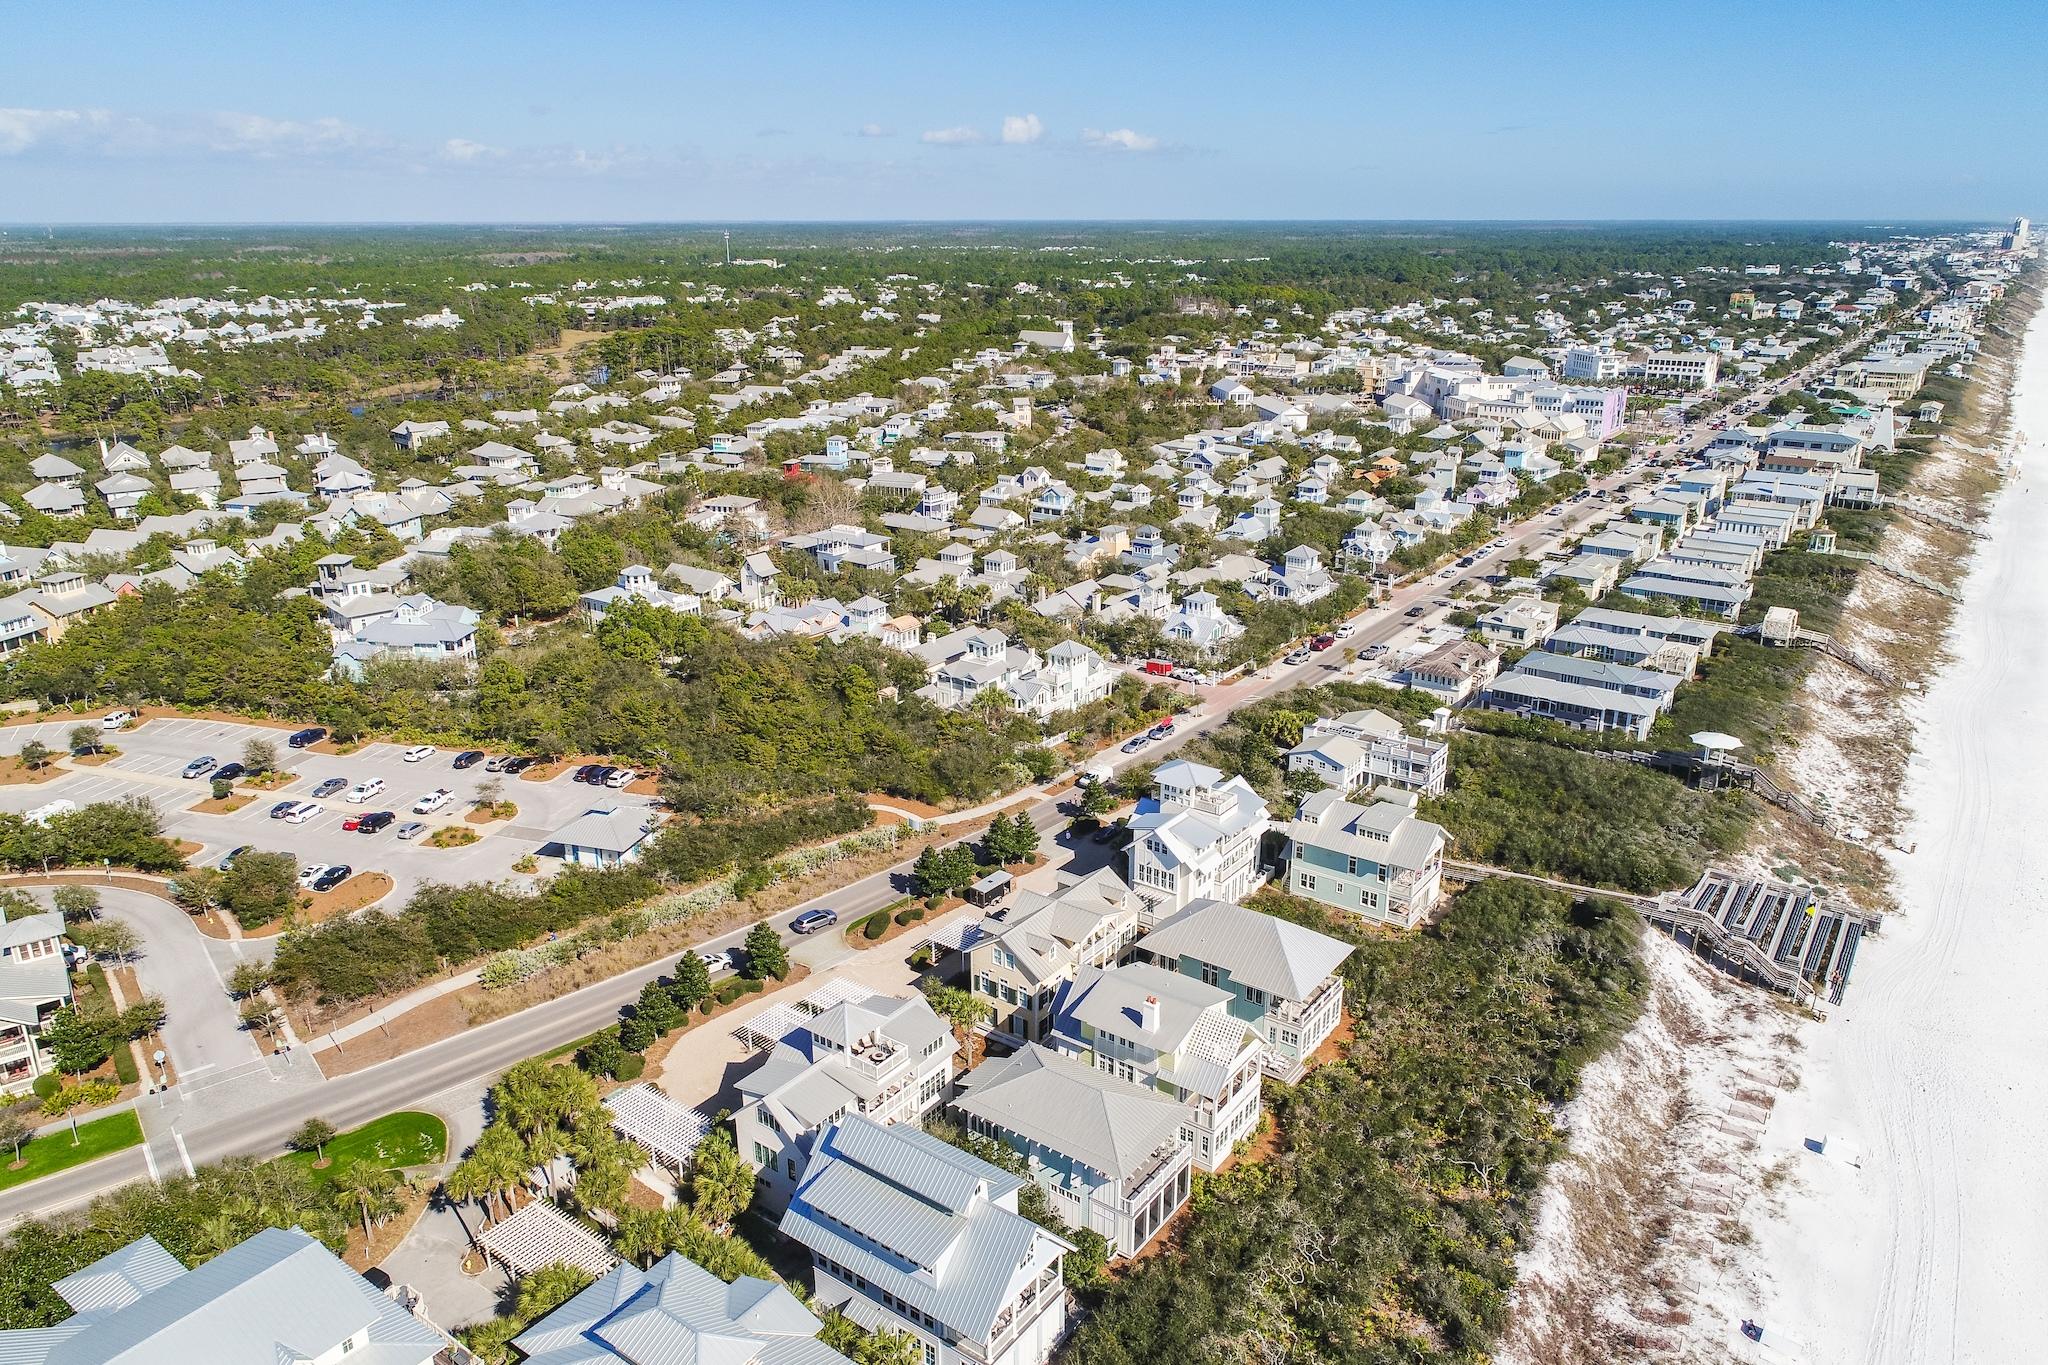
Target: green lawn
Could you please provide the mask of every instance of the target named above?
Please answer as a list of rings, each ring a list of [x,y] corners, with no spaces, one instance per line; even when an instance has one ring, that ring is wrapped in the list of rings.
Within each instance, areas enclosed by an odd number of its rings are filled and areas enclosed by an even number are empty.
[[[315,1152],[291,1153],[279,1159],[305,1166],[317,1180],[328,1180],[350,1161],[369,1160],[383,1166],[408,1167],[442,1161],[448,1144],[445,1123],[437,1116],[417,1111],[402,1111],[381,1117],[355,1129],[345,1131],[324,1146],[329,1165],[319,1168]]]
[[[77,1146],[68,1128],[61,1133],[37,1138],[23,1145],[21,1150],[23,1165],[18,1169],[12,1168],[12,1149],[0,1148],[0,1189],[11,1187],[140,1144],[143,1136],[139,1120],[133,1111],[121,1112],[79,1124]]]

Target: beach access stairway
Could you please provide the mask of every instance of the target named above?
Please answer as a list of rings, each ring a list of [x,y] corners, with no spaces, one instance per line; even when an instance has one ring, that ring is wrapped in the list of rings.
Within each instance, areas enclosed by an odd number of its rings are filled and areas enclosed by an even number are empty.
[[[1887,668],[1839,643],[1827,634],[1798,628],[1785,643],[1791,647],[1814,649],[1888,686],[1896,687],[1900,685],[1896,675]],[[1759,623],[1737,628],[1732,634],[1753,639],[1762,639],[1762,627]]]
[[[1820,904],[1812,890],[1709,868],[1689,890],[1650,897],[1602,889],[1460,860],[1445,859],[1445,875],[1465,880],[1502,879],[1523,881],[1585,897],[1600,897],[1628,905],[1648,922],[1687,941],[1696,951],[1705,947],[1740,975],[1800,1000],[1823,994],[1831,1004],[1840,1002],[1862,938],[1876,932],[1876,918]]]

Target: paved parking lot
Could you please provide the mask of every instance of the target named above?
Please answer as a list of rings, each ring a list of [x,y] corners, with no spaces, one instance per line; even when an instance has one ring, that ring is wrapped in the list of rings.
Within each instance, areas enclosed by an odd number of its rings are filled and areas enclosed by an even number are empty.
[[[376,743],[344,757],[286,748],[286,730],[215,720],[160,718],[108,737],[122,754],[103,766],[76,769],[48,782],[0,787],[0,810],[18,813],[62,797],[82,805],[141,795],[156,804],[169,834],[205,845],[195,861],[208,864],[240,845],[290,852],[303,863],[348,864],[357,871],[383,871],[394,877],[394,904],[422,882],[493,880],[512,877],[511,864],[541,847],[552,832],[591,808],[653,806],[652,798],[573,783],[568,772],[544,784],[487,772],[482,764],[458,772],[452,766],[455,749],[445,749],[415,764],[403,761],[406,746]],[[238,761],[247,743],[257,737],[275,744],[279,765],[296,777],[229,815],[203,814],[187,809],[210,796],[209,778],[183,779],[182,770],[195,757],[208,754],[222,763]],[[395,838],[396,828],[414,818],[433,827],[462,821],[483,781],[495,778],[520,812],[509,824],[490,828],[476,844],[460,849],[437,849]],[[327,778],[384,780],[385,790],[361,805],[346,802],[343,792],[321,800],[322,813],[296,826],[268,817],[271,806],[287,797],[302,799]],[[0,728],[0,754],[14,754],[32,738],[61,751],[76,720]],[[341,826],[353,814],[389,809],[397,818],[383,832],[365,836]],[[409,809],[420,796],[439,788],[449,789],[454,799],[433,816],[413,816]]]

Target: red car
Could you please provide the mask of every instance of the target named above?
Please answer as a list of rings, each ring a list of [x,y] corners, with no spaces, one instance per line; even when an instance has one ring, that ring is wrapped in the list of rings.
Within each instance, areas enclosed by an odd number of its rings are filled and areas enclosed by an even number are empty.
[[[1325,633],[1314,637],[1310,643],[1310,649],[1319,652],[1328,649],[1337,642],[1334,634]]]
[[[356,814],[345,819],[342,828],[346,831],[356,831],[364,818],[364,814]]]

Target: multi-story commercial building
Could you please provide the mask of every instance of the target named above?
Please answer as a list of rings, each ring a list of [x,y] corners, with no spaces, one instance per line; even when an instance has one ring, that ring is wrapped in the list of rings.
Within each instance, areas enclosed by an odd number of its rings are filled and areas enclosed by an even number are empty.
[[[1712,388],[1719,380],[1719,356],[1711,351],[1669,352],[1650,352],[1643,361],[1643,376],[1646,383],[1654,387],[1680,387],[1698,389]]]

